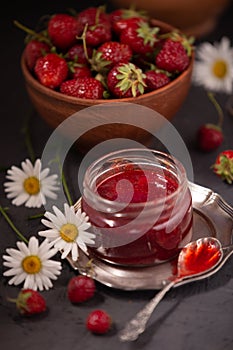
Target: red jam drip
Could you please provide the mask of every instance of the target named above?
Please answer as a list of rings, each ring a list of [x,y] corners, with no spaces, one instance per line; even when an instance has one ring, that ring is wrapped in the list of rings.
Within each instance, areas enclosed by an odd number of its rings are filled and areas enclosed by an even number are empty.
[[[196,245],[192,244],[186,248],[183,248],[182,262],[179,267],[179,271],[178,276],[181,277],[189,276],[202,273],[214,267],[221,257],[221,252],[219,248],[212,242],[205,241],[200,244]]]

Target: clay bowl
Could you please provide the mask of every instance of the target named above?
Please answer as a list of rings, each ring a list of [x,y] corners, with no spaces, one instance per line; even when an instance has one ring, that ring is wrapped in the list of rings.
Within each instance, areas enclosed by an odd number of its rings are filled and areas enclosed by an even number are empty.
[[[101,99],[97,100],[87,99],[82,99],[68,96],[43,86],[37,81],[26,66],[23,52],[21,59],[21,67],[27,91],[33,105],[38,113],[47,123],[53,129],[57,128],[62,122],[75,113],[85,108],[101,104],[105,104],[132,103],[147,107],[159,113],[168,120],[171,120],[181,107],[189,91],[194,60],[194,54],[192,55],[189,66],[184,72],[171,82],[165,86],[152,92],[147,93],[135,98],[109,99]],[[151,134],[142,128],[127,124],[119,124],[111,123],[111,113],[109,113],[108,124],[96,127],[82,135],[77,141],[77,146],[80,152],[84,153],[97,144],[111,138],[128,138],[139,142],[147,146],[151,140]],[[174,27],[161,21],[156,20],[152,20],[153,24],[159,26],[164,33],[171,31]],[[146,114],[142,118],[146,120]]]

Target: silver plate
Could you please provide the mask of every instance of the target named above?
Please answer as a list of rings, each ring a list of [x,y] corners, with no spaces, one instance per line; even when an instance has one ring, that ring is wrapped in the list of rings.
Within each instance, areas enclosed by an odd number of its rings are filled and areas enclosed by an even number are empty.
[[[233,222],[233,208],[226,203],[221,196],[209,189],[193,183],[189,183],[192,196],[194,213],[193,233],[192,240],[204,237],[211,236],[219,239],[223,247],[232,244]],[[109,264],[95,258],[91,263],[91,271],[94,278],[101,283],[110,287],[125,290],[138,290],[161,289],[163,285],[163,281],[169,279],[172,275],[172,271],[174,267],[174,261],[165,262],[154,266],[138,268],[139,267],[125,267]],[[67,259],[71,266],[82,274],[86,274],[86,267],[90,261],[90,257],[81,250],[78,262],[74,262],[69,255]],[[75,206],[77,210],[79,204],[79,200]]]

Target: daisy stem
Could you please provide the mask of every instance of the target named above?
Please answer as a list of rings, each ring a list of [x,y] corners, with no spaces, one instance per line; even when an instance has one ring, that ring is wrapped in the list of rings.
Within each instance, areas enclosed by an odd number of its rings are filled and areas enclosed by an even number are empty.
[[[66,180],[62,167],[60,161],[58,154],[55,159],[52,161],[58,163],[58,166],[60,174],[61,181],[67,198],[68,203],[71,207],[73,205],[73,201],[72,201],[71,197]]]
[[[44,216],[44,213],[40,213],[38,214],[29,216],[28,218],[29,220],[34,219],[40,218]]]
[[[59,167],[61,175],[61,179],[64,189],[64,190],[66,194],[69,205],[72,206],[73,203],[71,197],[68,187],[64,174],[64,172],[63,172],[61,167],[59,163]]]
[[[218,125],[221,129],[222,127],[224,116],[223,111],[221,107],[214,96],[214,94],[210,92],[207,92],[208,96],[210,100],[213,104],[215,108],[217,111],[219,119],[218,121]]]
[[[1,205],[0,207],[0,211],[3,216],[10,226],[19,237],[21,240],[27,243],[28,243],[28,241],[23,235],[16,227],[12,221],[7,214],[5,210]]]
[[[35,160],[35,153],[32,144],[31,136],[30,132],[29,123],[30,116],[28,116],[26,117],[22,130],[23,135],[24,133],[25,140],[25,144],[28,151],[29,156],[33,164]]]

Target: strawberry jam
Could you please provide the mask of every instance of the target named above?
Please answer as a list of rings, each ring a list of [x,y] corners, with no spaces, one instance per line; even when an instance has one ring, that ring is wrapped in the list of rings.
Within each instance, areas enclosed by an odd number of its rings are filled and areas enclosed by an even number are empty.
[[[89,217],[93,231],[96,235],[96,246],[89,248],[89,253],[107,262],[129,266],[143,266],[155,264],[172,258],[178,254],[181,247],[190,241],[192,228],[192,202],[184,169],[182,165],[167,154],[143,149],[143,155],[140,150],[134,150],[133,156],[131,150],[127,150],[128,159],[123,151],[124,158],[104,159],[104,157],[89,167],[84,177],[84,191],[82,199],[82,209]],[[110,155],[115,156],[116,152]]]

